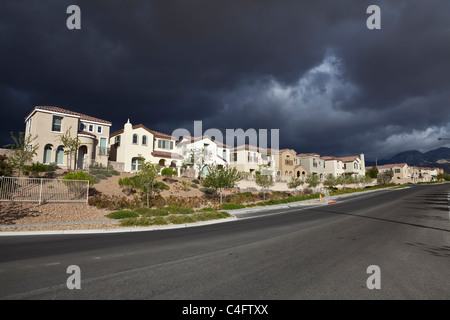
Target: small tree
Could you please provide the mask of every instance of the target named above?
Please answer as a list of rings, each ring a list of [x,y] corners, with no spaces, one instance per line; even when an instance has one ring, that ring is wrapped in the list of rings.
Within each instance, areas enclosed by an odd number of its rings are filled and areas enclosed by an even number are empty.
[[[204,187],[208,188],[210,187],[220,191],[220,202],[222,205],[223,188],[232,188],[235,186],[236,182],[242,179],[241,175],[236,168],[232,168],[224,167],[217,165],[208,165],[208,172],[207,176],[203,179],[203,183],[202,183]]]
[[[293,189],[294,189],[294,191],[298,196],[297,189],[298,187],[302,186],[305,182],[300,178],[296,178],[294,179],[293,179],[287,184],[288,188]]]
[[[379,174],[377,178],[377,183],[381,185],[389,184],[391,181],[394,175],[394,174],[391,168],[390,170],[388,170]]]
[[[362,183],[364,188],[366,187],[366,184],[370,183],[374,180],[373,179],[371,176],[367,175],[363,176],[360,177],[360,182]]]
[[[379,173],[379,171],[377,167],[375,166],[373,167],[368,170],[367,169],[366,176],[368,176],[372,178],[372,179],[376,179]]]
[[[78,166],[77,162],[78,150],[81,146],[81,142],[79,138],[77,137],[72,138],[70,133],[71,127],[69,127],[69,129],[61,136],[60,137],[60,141],[62,144],[64,148],[64,154],[68,155],[69,157],[69,166],[68,168],[70,172],[71,170],[72,158],[73,155],[74,159],[74,169],[76,170]]]
[[[338,179],[335,177],[331,175],[330,175],[325,179],[324,184],[329,190],[330,190],[337,186],[338,182]]]
[[[159,166],[150,162],[143,162],[141,166],[141,171],[137,175],[135,179],[135,187],[141,190],[146,193],[147,207],[149,207],[149,199],[151,195],[153,197],[154,192],[154,188],[159,171]]]
[[[33,141],[39,137],[37,135],[33,137],[30,135],[25,135],[24,132],[19,132],[19,136],[16,138],[13,132],[11,132],[11,137],[14,143],[4,146],[13,150],[12,155],[8,157],[8,164],[12,167],[18,170],[18,176],[20,176],[23,168],[26,164],[31,162],[33,158],[37,153],[37,149],[39,148],[39,144],[33,145]]]
[[[315,188],[320,184],[320,180],[318,175],[316,174],[309,174],[306,179],[305,181],[309,186],[310,187],[314,189]]]
[[[265,175],[257,174],[256,177],[256,184],[261,187],[262,187],[263,191],[263,196],[265,202],[265,195],[270,186],[274,186],[275,183],[271,175]]]
[[[343,189],[345,189],[347,184],[350,184],[354,182],[354,180],[352,176],[350,175],[343,174],[337,178],[337,184],[339,184],[343,186]]]

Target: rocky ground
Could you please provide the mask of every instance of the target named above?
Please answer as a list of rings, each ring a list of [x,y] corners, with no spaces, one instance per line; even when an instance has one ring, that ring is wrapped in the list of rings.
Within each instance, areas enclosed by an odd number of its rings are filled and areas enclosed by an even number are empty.
[[[111,212],[110,210],[97,208],[84,203],[49,203],[41,204],[29,202],[0,202],[0,232],[11,231],[59,230],[76,229],[96,229],[115,228],[119,227],[118,222],[104,222],[110,219],[104,216]],[[161,196],[166,197],[171,195],[175,196],[190,197],[200,197],[204,194],[197,188],[189,187],[185,189],[180,181],[186,181],[192,184],[192,179],[186,178],[177,178],[172,182],[165,182],[171,189],[161,191]],[[100,182],[95,184],[91,190],[91,194],[100,193],[119,196],[125,196],[118,184],[119,178],[130,176],[133,174],[122,173],[118,176],[113,176],[107,179],[100,180]],[[65,171],[57,172],[56,178],[63,176]],[[46,224],[35,226],[27,226],[30,224]],[[162,181],[162,177],[157,180]]]

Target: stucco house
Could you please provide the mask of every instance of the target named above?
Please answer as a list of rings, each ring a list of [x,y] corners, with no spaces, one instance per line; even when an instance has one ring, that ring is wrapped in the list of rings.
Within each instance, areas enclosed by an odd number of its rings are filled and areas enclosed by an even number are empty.
[[[340,176],[345,173],[344,164],[342,159],[337,157],[331,156],[322,156],[321,158],[324,162],[324,171],[325,177],[331,176],[336,178]]]
[[[319,154],[315,153],[301,153],[296,155],[296,164],[301,166],[306,170],[306,174],[308,175],[312,174],[314,175],[318,175],[322,182],[325,178],[325,161],[321,158]]]
[[[261,174],[265,174],[275,176],[276,165],[275,161],[276,157],[272,150],[268,148],[266,149],[246,144],[244,145],[238,146],[232,149],[231,159],[230,166],[235,168],[239,171],[244,173],[248,173],[247,177],[250,179],[254,179],[257,171],[261,171]]]
[[[73,111],[53,106],[36,106],[28,115],[25,119],[25,134],[38,137],[32,142],[39,145],[37,152],[33,159],[34,162],[39,162],[47,164],[54,163],[63,168],[69,168],[69,163],[71,168],[84,169],[95,163],[101,164],[107,167],[109,154],[108,144],[111,122],[88,115]],[[70,159],[61,141],[61,137],[68,131],[72,139],[78,137],[81,143],[77,153],[77,162],[75,167],[75,157],[73,156],[70,164]]]
[[[279,149],[281,150],[270,149],[275,156],[275,163],[277,180],[282,181],[288,181],[292,180],[295,176],[296,156],[296,151],[292,149]]]
[[[180,174],[180,167],[184,158],[175,151],[176,138],[172,136],[148,128],[142,124],[132,125],[129,120],[125,123],[124,128],[111,134],[109,140],[110,150],[110,162],[117,168],[121,167],[123,172],[136,172],[140,171],[142,161],[149,161],[160,166],[161,171],[164,167],[169,167],[175,170]]]
[[[216,164],[216,165],[227,166],[230,164],[231,152],[232,149],[228,146],[207,136],[198,137],[184,136],[176,143],[175,151],[183,157],[183,162],[195,171],[194,175],[206,176],[207,172],[207,165]]]
[[[359,156],[357,155],[352,156],[340,157],[338,159],[342,160],[344,170],[344,174],[355,176],[364,176],[366,171],[365,166],[365,159],[364,154],[360,154]]]

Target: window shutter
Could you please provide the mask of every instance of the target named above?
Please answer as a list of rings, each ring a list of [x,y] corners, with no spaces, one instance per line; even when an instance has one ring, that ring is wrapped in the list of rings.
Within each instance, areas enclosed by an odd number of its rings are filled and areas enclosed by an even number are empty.
[[[158,140],[158,148],[161,148],[161,140]]]

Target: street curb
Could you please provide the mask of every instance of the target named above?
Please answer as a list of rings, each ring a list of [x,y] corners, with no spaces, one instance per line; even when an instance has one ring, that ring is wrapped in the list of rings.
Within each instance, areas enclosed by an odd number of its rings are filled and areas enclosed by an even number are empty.
[[[191,223],[172,225],[141,227],[115,228],[109,229],[91,229],[69,230],[28,231],[22,231],[0,232],[0,236],[17,236],[40,235],[56,235],[95,234],[118,233],[132,232],[151,231],[176,229],[192,227],[235,221],[239,219],[235,214],[251,213],[256,212],[267,211],[286,208],[291,208],[307,206],[317,206],[335,204],[342,198],[346,198],[353,195],[363,194],[367,194],[384,190],[396,191],[397,190],[402,190],[407,188],[395,189],[385,188],[373,190],[357,192],[327,197],[323,197],[323,202],[318,204],[317,199],[299,201],[286,204],[281,204],[246,208],[230,210],[221,210],[229,213],[232,217],[228,218],[211,220]]]
[[[108,229],[92,229],[70,230],[59,230],[37,231],[22,231],[4,232],[0,232],[0,236],[17,236],[40,235],[66,235],[73,234],[71,235],[80,234],[98,234],[115,233],[136,232],[147,231],[166,230],[200,226],[229,222],[239,219],[233,215],[228,218],[219,219],[197,222],[182,224],[157,226],[141,227],[116,228]]]

